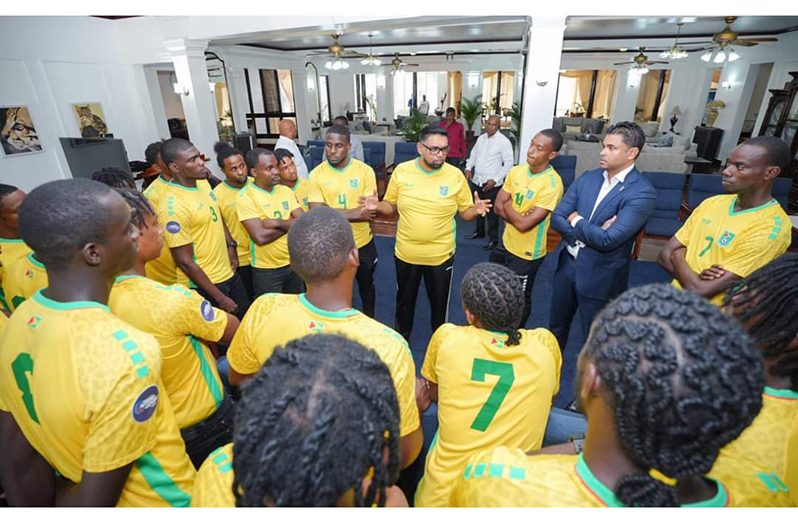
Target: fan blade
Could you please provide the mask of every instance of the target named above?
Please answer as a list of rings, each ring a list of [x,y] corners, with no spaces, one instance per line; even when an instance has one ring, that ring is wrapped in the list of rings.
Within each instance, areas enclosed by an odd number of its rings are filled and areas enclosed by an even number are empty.
[[[419,65],[420,64],[406,63],[404,64],[411,67],[418,67]]]
[[[631,62],[627,62],[615,63],[612,65],[621,65],[634,64],[637,62],[632,61]]]
[[[342,56],[346,58],[365,58],[369,56],[369,55],[355,51],[351,51],[347,50],[342,53]]]
[[[741,42],[750,42],[759,43],[774,42],[778,41],[778,38],[772,37],[766,37],[764,38],[748,38],[738,39],[731,43],[733,44],[737,44]]]
[[[745,47],[750,47],[758,45],[758,42],[751,41],[747,40],[736,40],[732,42],[728,45],[736,46]]]
[[[316,52],[309,53],[304,56],[316,56],[329,55],[331,54],[327,51],[314,51]]]
[[[646,65],[663,64],[667,64],[670,62],[664,61],[646,61],[645,63]]]

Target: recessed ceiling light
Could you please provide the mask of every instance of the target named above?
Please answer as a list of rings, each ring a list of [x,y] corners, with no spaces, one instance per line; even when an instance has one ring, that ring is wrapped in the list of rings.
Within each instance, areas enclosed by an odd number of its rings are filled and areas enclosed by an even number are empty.
[[[626,48],[619,48],[619,51],[622,52],[627,52],[628,49]]]

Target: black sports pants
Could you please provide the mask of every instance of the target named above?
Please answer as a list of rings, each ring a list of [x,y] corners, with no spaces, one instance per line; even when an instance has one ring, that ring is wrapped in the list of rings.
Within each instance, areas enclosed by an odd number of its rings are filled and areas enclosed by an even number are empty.
[[[440,265],[434,266],[415,265],[403,261],[395,257],[397,284],[395,327],[398,332],[409,342],[412,331],[416,301],[420,283],[423,277],[425,287],[430,301],[431,316],[430,321],[433,332],[447,320],[448,314],[448,307],[454,258],[454,255]]]
[[[358,254],[360,263],[356,275],[356,279],[362,304],[363,312],[369,317],[374,318],[375,312],[376,292],[374,282],[374,275],[378,260],[378,254],[373,238],[369,243],[359,248]]]

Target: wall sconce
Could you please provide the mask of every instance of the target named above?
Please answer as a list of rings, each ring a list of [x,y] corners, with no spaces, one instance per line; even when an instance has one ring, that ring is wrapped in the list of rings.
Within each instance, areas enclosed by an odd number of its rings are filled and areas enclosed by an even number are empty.
[[[378,75],[376,81],[377,88],[382,89],[386,88],[386,79],[384,75]]]
[[[184,86],[178,82],[174,82],[173,85],[173,89],[175,93],[175,94],[188,96],[189,95],[189,91],[188,87]]]
[[[314,91],[315,87],[315,79],[312,77],[308,76],[306,82],[307,90],[311,92]]]
[[[727,81],[728,82],[723,82],[721,83],[721,87],[728,90],[732,89],[733,86],[732,83]]]
[[[478,74],[469,74],[468,77],[468,85],[470,88],[474,88],[478,86],[479,78]]]
[[[545,87],[548,83],[548,81],[542,80],[544,81],[536,80],[535,79],[536,84],[541,87]]]
[[[213,82],[209,82],[209,88],[211,93],[215,93],[216,88],[216,84]]]

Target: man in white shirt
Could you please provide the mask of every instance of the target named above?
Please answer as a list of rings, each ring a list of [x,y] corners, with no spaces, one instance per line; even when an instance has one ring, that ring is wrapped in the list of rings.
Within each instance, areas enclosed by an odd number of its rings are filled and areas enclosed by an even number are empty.
[[[429,103],[426,98],[426,95],[422,95],[422,100],[420,104],[419,103],[418,111],[424,115],[428,115],[430,107]]]
[[[513,166],[513,152],[512,145],[508,138],[498,131],[500,126],[500,116],[493,115],[488,118],[486,126],[486,133],[479,136],[466,163],[465,174],[471,186],[471,191],[477,191],[480,199],[489,199],[493,206],[495,200],[507,174]],[[487,217],[489,243],[484,247],[487,251],[494,249],[498,244],[498,234],[499,218],[497,214],[491,212]],[[467,240],[485,237],[485,217],[478,217],[476,221],[476,229],[474,233],[466,236]]]
[[[302,154],[294,141],[297,136],[297,129],[295,123],[291,120],[284,119],[279,122],[278,127],[280,136],[275,145],[275,150],[280,148],[289,150],[292,154],[297,170],[298,176],[303,179],[308,179],[308,169]]]
[[[351,147],[349,157],[365,162],[364,151],[362,142],[355,134],[350,134],[350,143]],[[349,119],[345,116],[338,116],[333,119],[333,124],[349,128]],[[327,160],[326,153],[326,147],[324,147],[323,160]]]
[[[627,288],[631,263],[630,255],[637,235],[653,212],[656,199],[656,191],[648,180],[633,165],[645,142],[644,132],[636,123],[620,122],[609,129],[603,143],[598,169],[586,172],[571,185],[552,215],[551,227],[564,237],[554,254],[558,266],[554,275],[550,323],[550,329],[558,339],[565,359],[568,355],[564,351],[569,336],[572,319],[576,318],[582,327],[577,347],[581,347],[587,337],[593,318],[604,306]]]

